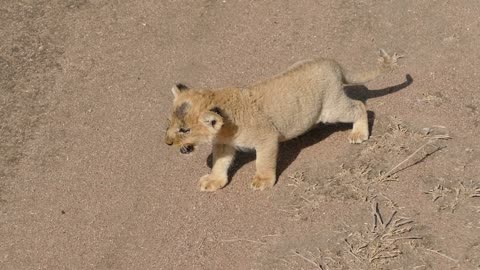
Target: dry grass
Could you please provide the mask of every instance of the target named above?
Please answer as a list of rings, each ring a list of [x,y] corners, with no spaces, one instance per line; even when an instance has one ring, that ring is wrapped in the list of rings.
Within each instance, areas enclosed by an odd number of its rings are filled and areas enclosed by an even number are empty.
[[[288,176],[290,181],[286,185],[292,188],[291,193],[294,200],[287,206],[281,207],[279,211],[290,213],[297,219],[306,218],[312,211],[321,206],[321,202],[327,200],[352,200],[370,202],[374,199],[383,199],[391,209],[398,206],[380,190],[389,182],[398,180],[399,173],[423,161],[430,156],[446,147],[442,142],[451,138],[444,126],[435,126],[416,131],[406,125],[396,118],[390,118],[383,121],[385,134],[374,137],[366,144],[364,149],[356,156],[349,156],[340,166],[338,172],[327,178],[316,181],[316,179],[306,179],[305,172],[300,171]]]
[[[338,243],[340,250],[336,252],[330,249],[326,250],[322,250],[319,248],[297,250],[299,249],[292,249],[289,254],[280,260],[286,269],[320,269],[324,270],[343,269],[375,269],[387,266],[392,258],[399,257],[402,253],[402,246],[406,243],[412,240],[417,240],[422,238],[411,233],[414,228],[412,220],[404,217],[397,217],[397,211],[394,211],[385,218],[381,212],[378,203],[374,202],[372,205],[372,222],[369,227],[360,231],[355,229],[351,226],[347,225],[346,237]]]
[[[448,186],[444,183],[442,183],[446,181],[444,179],[440,179],[440,183],[436,184],[433,188],[423,193],[432,196],[432,202],[436,203],[437,209],[441,211],[446,210],[451,211],[452,213],[456,211],[457,207],[463,203],[467,200],[480,197],[480,183],[473,181],[454,181],[455,184]]]
[[[360,153],[358,156],[348,157],[344,163],[340,166],[339,172],[328,178],[320,183],[314,183],[310,185],[320,184],[317,194],[320,193],[328,197],[341,200],[350,199],[369,201],[375,196],[382,193],[377,190],[387,181],[398,181],[399,173],[412,167],[422,162],[430,156],[440,151],[446,147],[443,141],[450,139],[447,129],[442,126],[435,126],[416,131],[408,127],[396,118],[391,118],[387,122],[386,132],[382,135],[373,138]]]
[[[398,256],[402,253],[399,247],[400,242],[407,240],[414,240],[421,239],[421,237],[409,234],[413,228],[413,221],[407,218],[400,217],[396,217],[397,211],[394,211],[386,220],[382,215],[379,209],[378,203],[374,202],[372,205],[372,226],[371,230],[363,233],[358,232],[352,233],[345,239],[346,249],[347,253],[351,255],[354,262],[362,265],[368,269],[372,268],[372,264],[383,261],[390,258],[394,258]]]
[[[287,184],[287,186],[292,187],[294,187],[294,191],[299,188],[305,184],[305,173],[302,171],[297,171],[293,174],[288,176],[289,180],[290,180]]]
[[[287,269],[310,269],[333,270],[338,270],[345,269],[345,265],[341,257],[329,250],[322,250],[316,247],[313,251],[309,250],[297,251],[299,250],[290,250],[290,254],[279,260],[282,262],[282,266]]]

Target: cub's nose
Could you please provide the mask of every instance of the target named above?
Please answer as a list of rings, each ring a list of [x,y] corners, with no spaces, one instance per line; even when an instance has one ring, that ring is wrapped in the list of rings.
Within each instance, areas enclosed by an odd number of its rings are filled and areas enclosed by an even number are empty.
[[[173,140],[169,139],[170,138],[165,138],[165,143],[170,146],[173,144]]]

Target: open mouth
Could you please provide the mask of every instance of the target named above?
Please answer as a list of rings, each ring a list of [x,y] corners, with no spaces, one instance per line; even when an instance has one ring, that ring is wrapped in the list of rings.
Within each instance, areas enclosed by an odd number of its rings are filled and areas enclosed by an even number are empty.
[[[183,154],[187,154],[191,153],[194,149],[194,146],[189,144],[190,145],[185,145],[180,148],[180,152]]]

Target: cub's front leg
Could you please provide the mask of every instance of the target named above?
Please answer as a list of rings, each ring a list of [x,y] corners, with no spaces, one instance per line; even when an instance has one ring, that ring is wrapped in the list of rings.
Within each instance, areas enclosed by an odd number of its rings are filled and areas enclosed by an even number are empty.
[[[204,176],[200,178],[199,182],[201,191],[215,191],[219,189],[224,187],[228,182],[228,170],[233,159],[235,154],[235,149],[229,145],[221,144],[214,144],[212,153],[213,155],[213,165],[211,173]]]
[[[263,144],[256,146],[256,173],[251,186],[255,190],[263,190],[266,188],[272,187],[275,183],[276,179],[276,168],[277,164],[278,144],[278,139],[274,138],[264,141]]]

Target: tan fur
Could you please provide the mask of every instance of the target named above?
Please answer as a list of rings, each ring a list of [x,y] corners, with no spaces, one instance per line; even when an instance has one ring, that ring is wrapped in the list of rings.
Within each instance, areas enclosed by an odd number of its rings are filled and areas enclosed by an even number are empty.
[[[291,139],[304,133],[319,123],[353,123],[353,128],[349,138],[350,143],[360,143],[368,139],[368,123],[366,107],[362,102],[348,98],[343,89],[345,84],[364,84],[395,65],[399,57],[395,54],[391,57],[382,50],[379,66],[374,70],[362,73],[347,72],[335,60],[319,59],[304,61],[293,66],[285,72],[268,80],[244,89],[236,88],[228,88],[216,90],[208,89],[187,89],[174,86],[172,90],[174,97],[174,108],[170,124],[165,137],[166,144],[179,146],[182,153],[190,152],[197,145],[203,143],[213,143],[213,167],[211,173],[200,178],[200,187],[202,191],[215,191],[225,186],[228,180],[227,171],[234,157],[236,149],[255,149],[257,154],[256,165],[256,172],[251,185],[253,189],[260,190],[273,186],[276,180],[276,169],[278,146],[279,142]]]

